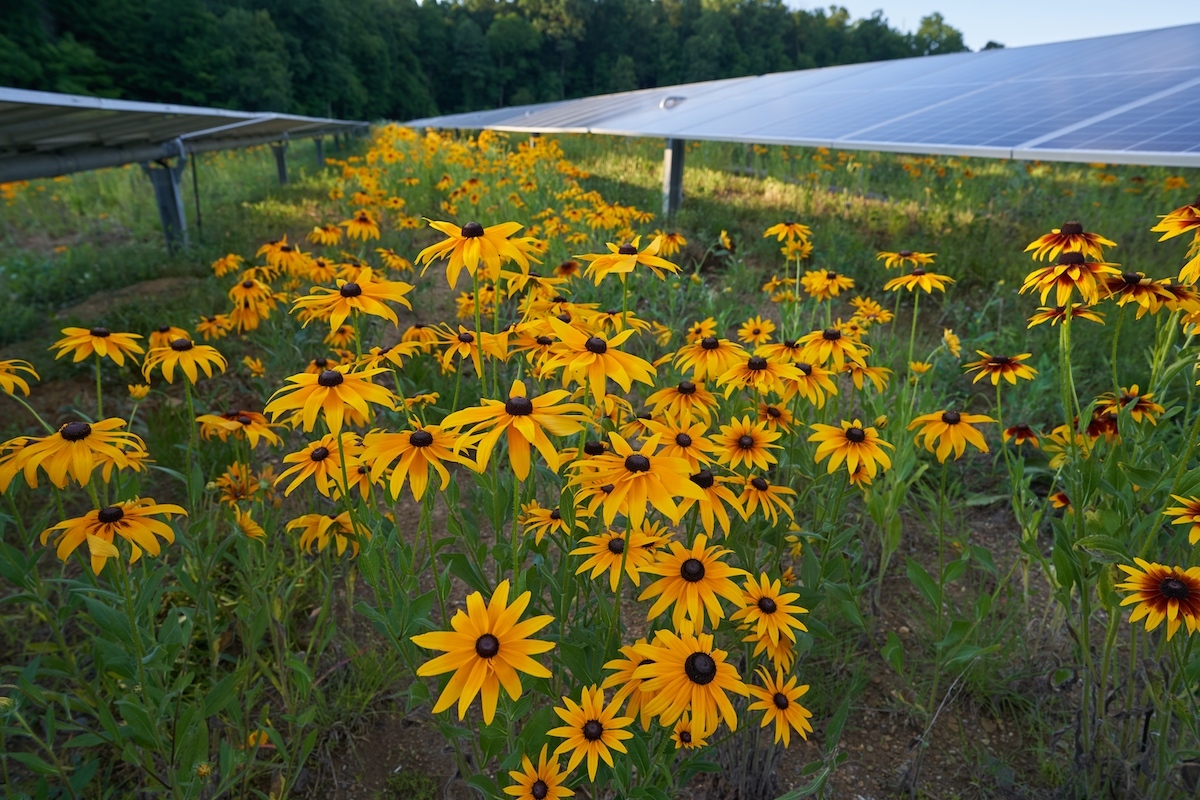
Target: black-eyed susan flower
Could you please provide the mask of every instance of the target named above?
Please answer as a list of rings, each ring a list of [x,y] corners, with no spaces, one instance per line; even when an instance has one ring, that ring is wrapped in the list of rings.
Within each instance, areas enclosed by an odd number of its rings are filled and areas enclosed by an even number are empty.
[[[424,248],[415,259],[418,264],[424,263],[423,274],[434,261],[447,259],[446,277],[449,285],[454,287],[462,270],[466,269],[469,275],[474,277],[480,264],[484,265],[486,278],[494,281],[499,278],[502,265],[509,260],[527,269],[530,262],[525,253],[509,239],[523,227],[520,223],[510,222],[484,228],[479,222],[468,222],[461,229],[453,223],[429,220],[430,227],[444,234],[447,239]]]
[[[660,435],[663,446],[660,454],[664,456],[685,459],[693,472],[712,462],[709,454],[714,452],[717,446],[706,436],[708,425],[703,420],[677,422],[669,413],[662,422],[650,419],[644,421],[644,426],[647,432]]]
[[[14,394],[15,390],[20,390],[27,397],[30,393],[30,388],[28,383],[21,373],[31,376],[35,380],[41,380],[37,373],[29,362],[21,359],[0,360],[0,391],[9,394]]]
[[[1189,535],[1189,544],[1195,545],[1200,539],[1200,498],[1192,497],[1184,497],[1172,494],[1171,496],[1179,505],[1168,508],[1163,512],[1165,516],[1171,516],[1176,517],[1171,524],[1177,525],[1190,524]]]
[[[337,514],[322,514],[314,513],[303,515],[289,522],[286,526],[286,530],[297,530],[301,532],[299,543],[300,548],[307,552],[314,550],[321,553],[332,543],[338,556],[343,556],[348,546],[354,558],[360,551],[359,536],[370,539],[370,529],[360,527],[356,535],[351,517],[347,510]]]
[[[1041,302],[1045,304],[1051,291],[1055,291],[1055,303],[1063,308],[1068,305],[1074,292],[1078,292],[1085,306],[1096,305],[1100,300],[1100,281],[1107,276],[1120,274],[1115,264],[1098,260],[1089,260],[1083,252],[1068,251],[1060,253],[1055,263],[1035,269],[1027,275],[1019,293],[1038,292]]]
[[[720,433],[713,436],[714,452],[719,463],[734,471],[744,463],[747,467],[766,471],[771,464],[777,463],[777,459],[769,450],[780,449],[780,445],[774,444],[783,434],[769,430],[765,423],[752,421],[748,415],[740,419],[733,419],[729,425],[720,425]]]
[[[918,430],[915,439],[919,444],[924,439],[924,445],[929,452],[934,452],[940,463],[944,462],[952,450],[956,460],[962,456],[968,443],[985,453],[989,451],[981,432],[973,426],[997,421],[987,415],[967,414],[952,410],[947,410],[915,417],[908,426],[908,430]]]
[[[641,236],[636,236],[628,243],[620,245],[606,243],[609,253],[576,255],[575,258],[589,262],[584,273],[599,285],[604,278],[611,274],[620,275],[623,281],[639,265],[649,267],[660,280],[665,280],[665,273],[678,273],[679,267],[659,255],[662,243],[660,238],[655,238],[643,249],[639,249]]]
[[[656,370],[650,363],[640,357],[618,350],[636,331],[630,328],[607,339],[598,333],[588,334],[551,316],[548,320],[557,339],[541,368],[545,372],[563,369],[563,384],[568,385],[577,383],[588,387],[594,400],[598,400],[606,394],[607,380],[611,379],[626,392],[630,391],[633,381],[653,385]]]
[[[678,522],[683,513],[675,501],[688,497],[703,499],[703,493],[688,479],[690,467],[686,460],[664,456],[658,453],[661,437],[656,434],[645,439],[637,451],[616,432],[608,434],[613,451],[572,462],[570,468],[577,470],[570,482],[586,491],[593,487],[612,487],[595,498],[603,508],[604,525],[612,525],[617,513],[624,514],[633,528],[639,527],[645,518],[647,504],[651,505],[674,523]]]
[[[170,346],[170,343],[180,338],[191,338],[191,334],[187,330],[171,325],[161,325],[150,333],[148,342],[150,348]]]
[[[555,750],[555,756],[569,752],[570,756],[566,770],[568,774],[586,757],[589,779],[594,781],[600,758],[612,768],[614,764],[610,750],[627,753],[623,741],[633,737],[633,733],[625,729],[634,721],[630,717],[618,716],[620,703],[614,702],[605,705],[603,690],[596,686],[583,688],[579,705],[566,695],[562,698],[565,707],[555,707],[554,711],[565,724],[548,731],[548,735],[565,739]]]
[[[262,413],[245,410],[233,410],[219,414],[207,414],[198,416],[195,420],[199,423],[202,438],[209,439],[215,436],[222,442],[226,441],[229,435],[245,438],[253,450],[261,440],[280,447],[283,443],[280,436],[272,429],[277,426],[270,424]]]
[[[196,331],[202,336],[205,341],[210,341],[224,338],[233,327],[233,323],[227,314],[218,314],[213,316],[202,316],[196,326]]]
[[[1051,233],[1039,237],[1025,248],[1026,252],[1033,251],[1033,260],[1050,260],[1065,252],[1077,252],[1098,261],[1103,258],[1103,247],[1115,247],[1116,243],[1098,234],[1084,231],[1082,224],[1077,221],[1068,221],[1059,228],[1052,229]]]
[[[905,266],[918,267],[932,264],[937,254],[933,253],[926,253],[906,250],[898,251],[884,251],[878,252],[876,258],[883,261],[886,269]]]
[[[827,472],[831,474],[845,462],[848,473],[853,474],[860,463],[865,465],[867,473],[871,478],[876,476],[879,465],[886,469],[891,467],[891,460],[883,448],[894,449],[892,445],[881,438],[875,427],[865,426],[858,418],[851,421],[842,421],[839,426],[816,424],[810,426],[814,432],[807,441],[819,443],[813,458],[818,464],[828,456]]]
[[[259,523],[254,520],[250,511],[237,508],[235,508],[235,523],[242,534],[249,538],[262,541],[266,539],[266,532]]]
[[[856,389],[861,390],[868,381],[873,385],[876,391],[882,393],[887,386],[892,370],[886,367],[866,365],[850,361],[844,366],[844,372],[850,375]]]
[[[774,724],[774,743],[782,741],[785,747],[790,746],[790,733],[794,729],[804,740],[813,729],[810,720],[813,714],[799,703],[799,699],[809,690],[809,685],[797,685],[798,679],[794,676],[785,682],[782,669],[777,669],[774,676],[764,667],[759,667],[758,673],[763,685],[759,686],[752,684],[748,686],[750,697],[757,699],[747,707],[749,711],[763,711],[762,728]]]
[[[1172,638],[1181,624],[1185,624],[1188,635],[1194,633],[1200,624],[1200,567],[1185,568],[1148,562],[1140,558],[1134,558],[1136,567],[1120,564],[1116,565],[1129,576],[1125,582],[1117,585],[1118,589],[1133,592],[1121,601],[1121,606],[1137,604],[1129,620],[1135,624],[1145,617],[1147,631],[1154,631],[1165,619],[1167,623],[1167,639]]]
[[[723,388],[726,399],[740,388],[762,395],[774,393],[780,396],[786,394],[788,383],[799,380],[800,376],[794,365],[773,361],[763,356],[751,355],[743,361],[736,362],[728,369],[716,377],[716,385]]]
[[[346,235],[351,239],[358,239],[364,241],[381,238],[379,224],[372,212],[365,209],[358,209],[352,217],[337,224],[346,229]]]
[[[804,362],[822,365],[831,364],[835,371],[840,371],[847,360],[863,363],[870,350],[868,346],[849,337],[839,327],[831,327],[821,330],[813,331],[800,338],[798,342],[802,349],[800,355]]]
[[[522,755],[522,769],[509,771],[509,775],[515,785],[505,787],[503,791],[517,800],[555,800],[559,798],[572,797],[575,793],[564,785],[569,773],[562,770],[556,757],[551,762],[548,758],[548,745],[543,745],[536,768],[527,755]]]
[[[133,333],[115,333],[104,327],[98,326],[90,329],[71,327],[62,329],[63,338],[57,341],[50,349],[59,349],[55,356],[56,360],[69,353],[73,354],[73,362],[78,363],[93,355],[99,358],[110,358],[119,366],[123,366],[127,357],[134,361],[135,356],[142,354],[145,350],[135,341],[143,337]]]
[[[884,286],[884,291],[897,291],[905,289],[911,292],[918,288],[931,295],[934,290],[945,292],[945,285],[955,281],[948,276],[926,271],[922,268],[916,267],[908,274],[891,279]]]
[[[854,287],[854,282],[852,278],[840,274],[832,270],[812,270],[804,273],[801,279],[801,287],[814,299],[820,301],[829,300]]]
[[[311,294],[300,297],[295,301],[294,309],[303,309],[309,313],[304,324],[314,318],[327,319],[332,329],[337,329],[355,312],[383,318],[398,326],[398,316],[386,303],[397,303],[411,310],[412,306],[406,296],[414,288],[412,284],[377,278],[369,267],[361,270],[353,281],[338,279],[336,289],[318,286],[311,287]]]
[[[82,544],[87,543],[92,569],[98,575],[109,558],[119,558],[120,554],[114,542],[117,536],[123,539],[131,545],[130,564],[137,562],[144,551],[155,557],[161,553],[160,539],[173,544],[175,537],[173,529],[164,522],[153,517],[161,516],[168,519],[173,515],[188,515],[184,509],[174,504],[160,504],[149,498],[141,498],[121,502],[90,511],[81,517],[65,520],[43,531],[40,538],[42,545],[46,544],[51,535],[55,535],[56,555],[64,562]]]
[[[617,688],[612,701],[617,708],[626,698],[629,702],[625,708],[625,716],[638,718],[643,730],[649,731],[652,717],[645,709],[650,698],[647,694],[640,691],[642,680],[633,676],[636,669],[647,661],[645,657],[637,653],[638,648],[647,644],[647,640],[643,637],[636,640],[634,644],[620,647],[619,651],[622,657],[604,663],[604,670],[612,672],[602,683],[601,689]]]
[[[329,246],[335,246],[341,243],[342,239],[342,229],[337,225],[333,224],[329,224],[324,226],[316,226],[307,234],[307,238],[311,243]]]
[[[528,397],[524,381],[514,380],[506,401],[483,399],[481,406],[459,410],[447,416],[442,423],[443,428],[464,428],[456,445],[456,452],[472,446],[478,452],[473,467],[481,472],[486,469],[493,451],[501,436],[506,438],[510,463],[518,479],[525,480],[530,473],[530,446],[537,449],[552,470],[557,471],[559,466],[558,452],[546,435],[569,436],[581,431],[590,412],[586,407],[576,403],[561,403],[570,394],[565,390],[553,390],[532,398]]]
[[[536,544],[540,544],[546,533],[557,533],[568,535],[570,532],[566,522],[558,508],[543,508],[536,499],[521,505],[520,523],[526,535],[534,535]],[[576,518],[575,527],[586,532],[588,529],[586,524]]]
[[[298,412],[305,432],[312,432],[319,415],[323,415],[329,430],[336,435],[340,432],[348,411],[354,412],[364,418],[370,419],[371,411],[367,403],[373,403],[394,410],[394,397],[389,389],[371,382],[374,376],[385,371],[381,367],[352,371],[349,365],[339,365],[315,375],[303,373],[286,378],[289,384],[276,391],[264,409],[275,421],[288,412]]]
[[[783,241],[784,239],[801,240],[807,241],[811,238],[812,232],[808,226],[794,221],[786,221],[770,226],[764,231],[763,238],[776,237],[777,241]]]
[[[741,342],[757,346],[768,343],[777,326],[769,319],[765,319],[757,315],[745,321],[738,329],[738,338]]]
[[[777,524],[780,512],[786,513],[794,521],[794,513],[789,502],[784,498],[796,496],[796,492],[789,487],[773,484],[763,475],[746,476],[738,500],[742,507],[743,518],[749,520],[756,510],[760,510],[773,526]]]
[[[718,598],[723,597],[740,606],[743,594],[732,578],[747,575],[745,570],[729,566],[721,560],[733,552],[719,546],[708,546],[708,536],[699,534],[690,548],[678,542],[668,543],[669,551],[660,552],[654,563],[642,568],[645,573],[663,576],[651,584],[639,597],[639,601],[657,598],[647,614],[647,619],[654,619],[673,606],[672,621],[677,630],[686,618],[702,629],[706,615],[714,627],[726,615]]]
[[[127,389],[131,398],[136,401],[144,400],[149,395],[150,387],[148,384],[127,384]]]
[[[219,491],[219,501],[234,507],[239,503],[253,501],[261,493],[262,487],[259,481],[252,473],[249,465],[239,462],[233,462],[215,481],[215,488]]]
[[[806,627],[795,615],[807,613],[807,609],[795,604],[801,595],[791,592],[784,592],[779,578],[772,582],[764,572],[757,581],[752,577],[744,584],[743,607],[734,613],[730,619],[753,631],[758,638],[770,638],[775,643],[783,636],[795,641],[795,630],[807,631]]]
[[[655,562],[657,550],[664,540],[661,536],[647,533],[644,526],[640,529],[625,531],[608,529],[595,536],[586,536],[581,539],[583,545],[571,551],[571,555],[588,556],[576,571],[577,575],[591,570],[590,578],[594,580],[607,572],[612,592],[617,590],[621,578],[623,562],[625,574],[635,586],[641,586],[641,574]]]
[[[715,337],[717,332],[717,324],[714,318],[710,316],[703,320],[693,322],[685,331],[685,341],[688,343],[694,343],[706,337]]]
[[[975,379],[971,382],[976,383],[985,377],[989,377],[993,385],[998,385],[1001,377],[1015,386],[1018,378],[1030,380],[1037,374],[1037,370],[1023,363],[1031,357],[1032,353],[1023,353],[1011,356],[999,355],[991,355],[981,350],[976,350],[981,359],[962,365],[967,373],[976,372]]]
[[[1157,425],[1157,416],[1165,413],[1164,407],[1153,400],[1154,393],[1141,393],[1138,384],[1134,384],[1128,388],[1122,387],[1119,394],[1107,392],[1101,395],[1097,400],[1097,407],[1094,412],[1099,415],[1119,415],[1122,410],[1128,408],[1130,415],[1135,422],[1140,423],[1145,420]]]
[[[451,621],[452,631],[436,631],[413,636],[412,641],[421,647],[446,653],[420,665],[416,673],[424,678],[454,671],[432,711],[439,714],[457,701],[459,718],[463,718],[468,707],[478,694],[482,694],[484,724],[491,724],[494,717],[501,685],[513,700],[520,699],[522,688],[518,672],[545,679],[551,677],[551,672],[531,657],[553,649],[554,643],[528,638],[552,622],[553,616],[541,615],[519,621],[529,604],[532,594],[526,590],[509,605],[509,580],[498,584],[486,606],[480,592],[471,593],[466,600],[467,611],[458,610]]]
[[[824,407],[827,395],[834,395],[838,393],[837,386],[833,381],[829,370],[817,363],[811,363],[804,361],[797,361],[792,364],[798,374],[785,382],[785,390],[782,396],[783,403],[789,403],[797,394],[819,409]],[[855,361],[846,361],[847,367],[855,365]]]
[[[757,418],[760,423],[764,424],[769,431],[783,430],[786,434],[791,432],[794,418],[790,410],[783,406],[766,403],[759,403],[757,409]]]
[[[1066,306],[1046,307],[1038,307],[1038,312],[1029,317],[1029,328],[1048,322],[1054,326],[1064,319],[1067,313]],[[1073,303],[1070,308],[1071,319],[1084,319],[1104,325],[1104,313],[1095,311],[1092,307],[1079,303]]]
[[[943,330],[942,343],[954,358],[959,358],[961,355],[961,340],[959,336],[955,334],[952,329],[947,328]]]
[[[438,426],[426,426],[413,419],[413,429],[399,432],[370,431],[363,438],[364,448],[360,456],[363,463],[370,464],[372,479],[383,476],[390,467],[389,487],[393,499],[398,499],[406,481],[410,482],[410,490],[415,500],[422,499],[428,483],[429,468],[433,468],[441,479],[440,489],[444,491],[449,484],[450,476],[445,463],[462,463],[462,457],[452,450],[459,436]]]
[[[653,644],[635,646],[635,652],[647,660],[634,671],[634,676],[642,680],[641,691],[651,693],[648,708],[649,713],[658,716],[661,724],[670,726],[686,712],[690,712],[694,729],[710,735],[723,719],[732,731],[737,729],[737,715],[727,693],[745,696],[749,693],[735,667],[727,661],[727,653],[714,647],[713,635],[702,633],[697,635],[692,624],[685,621],[677,633],[667,630],[656,630]]]
[[[708,379],[716,379],[747,358],[748,354],[741,346],[726,339],[720,339],[714,336],[705,336],[676,350],[675,365],[682,371],[691,371],[692,380],[698,382]]]
[[[707,739],[704,732],[696,730],[691,722],[689,714],[685,712],[676,723],[672,732],[672,740],[675,744],[675,749],[685,749],[689,750],[703,747],[707,745]]]
[[[302,450],[285,456],[284,463],[293,465],[280,474],[275,481],[277,485],[294,476],[284,491],[286,497],[307,479],[311,478],[318,491],[326,497],[336,496],[343,484],[343,463],[348,478],[361,463],[359,456],[362,449],[356,435],[327,434],[320,439],[310,443]]]
[[[1018,446],[1027,443],[1031,444],[1035,448],[1039,446],[1039,438],[1036,432],[1027,424],[1022,423],[1010,427],[1004,430],[1003,435],[1004,441],[1012,440]]]
[[[96,422],[73,421],[63,425],[54,433],[44,437],[28,439],[16,453],[14,466],[23,471],[26,483],[33,488],[37,487],[37,469],[42,469],[57,488],[65,488],[70,476],[82,486],[87,485],[95,467],[103,467],[102,477],[107,481],[112,468],[123,469],[135,466],[136,458],[145,456],[145,443],[135,434],[122,430],[126,424],[123,419],[109,418]]]
[[[715,524],[719,524],[721,530],[728,536],[730,528],[731,518],[727,508],[733,510],[740,516],[745,516],[741,501],[727,485],[738,479],[728,476],[718,476],[708,469],[702,469],[698,472],[689,476],[689,480],[699,488],[704,495],[704,499],[689,497],[682,499],[679,505],[681,514],[686,514],[693,505],[697,506],[702,526],[709,536],[714,536],[716,532]]]
[[[657,417],[668,415],[680,421],[699,420],[710,423],[718,402],[713,393],[706,390],[704,383],[697,383],[690,380],[682,380],[675,386],[670,386],[659,390],[646,397],[646,404],[651,407],[652,414]]]
[[[224,372],[227,365],[226,359],[213,346],[195,343],[189,338],[178,338],[165,347],[152,347],[147,354],[142,370],[144,378],[148,381],[154,369],[159,369],[168,383],[173,383],[176,367],[180,370],[192,385],[199,381],[199,373],[202,369],[205,376],[211,378],[215,367],[219,372]]]
[[[1147,313],[1156,313],[1166,302],[1174,302],[1175,297],[1165,289],[1163,284],[1152,279],[1139,272],[1122,272],[1115,275],[1107,275],[1103,280],[1103,288],[1108,298],[1116,300],[1118,306],[1124,306],[1131,303],[1137,305],[1136,318],[1140,319]]]

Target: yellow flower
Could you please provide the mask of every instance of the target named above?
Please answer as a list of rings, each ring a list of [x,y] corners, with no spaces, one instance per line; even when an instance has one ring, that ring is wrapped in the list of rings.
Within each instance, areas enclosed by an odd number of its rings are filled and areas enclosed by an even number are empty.
[[[548,745],[543,745],[536,769],[527,754],[522,756],[522,769],[509,771],[509,775],[516,785],[505,787],[504,792],[520,800],[556,800],[574,795],[573,791],[564,785],[569,773],[562,771],[557,758],[552,762],[547,761]]]
[[[703,626],[706,614],[714,628],[725,615],[718,599],[718,595],[740,605],[744,596],[731,578],[749,574],[744,570],[730,566],[719,560],[733,552],[718,546],[707,547],[708,537],[699,533],[690,549],[676,541],[669,544],[670,552],[662,552],[654,563],[643,568],[643,572],[663,576],[650,585],[639,597],[639,601],[657,597],[646,617],[652,620],[673,605],[672,623],[678,629],[686,618],[699,627]]]
[[[625,729],[634,721],[629,717],[618,717],[619,703],[615,701],[605,706],[603,690],[596,686],[582,688],[581,701],[578,705],[569,697],[562,697],[565,707],[555,707],[554,711],[566,725],[548,730],[549,735],[565,739],[554,752],[555,757],[566,752],[571,752],[566,771],[570,773],[586,756],[589,778],[594,782],[599,760],[603,759],[610,767],[614,766],[610,750],[626,753],[626,748],[622,741],[633,737],[633,733]]]
[[[177,366],[192,384],[197,383],[201,368],[207,377],[212,378],[214,366],[223,373],[227,365],[226,359],[211,345],[198,345],[188,338],[180,338],[171,342],[170,346],[151,348],[144,362],[142,372],[145,379],[149,380],[151,372],[159,367],[168,383],[172,383]]]
[[[592,278],[597,286],[609,274],[621,275],[623,281],[639,264],[649,267],[660,280],[665,280],[664,272],[677,273],[679,269],[676,265],[658,256],[662,242],[661,237],[654,239],[644,250],[639,250],[641,236],[635,236],[630,243],[619,246],[611,243],[606,245],[610,252],[606,254],[586,254],[575,257],[590,262],[584,273]]]
[[[360,208],[351,219],[344,221],[338,224],[346,229],[347,236],[353,239],[360,239],[365,242],[369,239],[380,239],[380,231],[378,223],[370,211]]]
[[[808,691],[809,685],[797,686],[797,679],[794,675],[785,683],[782,669],[778,669],[773,677],[765,667],[760,667],[758,673],[763,683],[762,687],[751,684],[748,688],[751,696],[758,701],[749,705],[748,710],[764,712],[762,727],[775,723],[774,743],[782,741],[786,748],[790,743],[790,733],[793,728],[802,738],[807,739],[807,733],[813,730],[810,720],[813,714],[797,701]]]
[[[130,432],[120,430],[127,424],[122,419],[110,418],[92,423],[75,421],[64,424],[57,432],[41,438],[31,438],[16,452],[14,466],[23,471],[26,483],[35,489],[38,485],[36,473],[39,467],[46,472],[52,483],[60,489],[66,487],[69,474],[82,486],[87,486],[94,468],[103,467],[102,478],[107,481],[114,466],[119,469],[131,468],[138,469],[138,464],[145,455],[145,445],[141,438]]]
[[[40,538],[43,546],[55,531],[59,532],[56,537],[56,555],[64,562],[83,542],[87,544],[94,573],[100,574],[108,558],[119,558],[119,552],[114,543],[115,536],[120,536],[131,545],[130,565],[139,560],[143,550],[157,557],[161,551],[158,538],[173,544],[175,537],[172,527],[152,517],[161,515],[169,519],[172,514],[188,515],[184,508],[171,504],[159,504],[148,498],[120,502],[97,510],[90,511],[81,517],[65,520],[43,531]]]
[[[909,430],[920,429],[916,435],[918,443],[923,437],[926,449],[930,452],[935,452],[939,462],[944,462],[953,449],[956,460],[962,456],[969,442],[982,452],[989,452],[988,447],[981,433],[974,425],[984,423],[996,422],[993,418],[983,415],[962,414],[956,411],[948,410],[915,417],[908,426]]]
[[[347,408],[367,419],[371,414],[368,402],[394,409],[394,398],[391,391],[372,382],[374,376],[385,371],[379,367],[351,372],[349,365],[340,365],[316,375],[304,373],[291,376],[286,380],[291,384],[274,392],[264,411],[276,420],[287,411],[300,411],[304,432],[312,432],[318,416],[322,411],[329,430],[335,434],[340,433]]]
[[[850,474],[854,474],[860,463],[865,465],[868,475],[873,478],[877,473],[878,467],[891,468],[891,460],[882,448],[894,449],[892,445],[881,439],[875,427],[864,427],[860,420],[842,421],[840,427],[815,423],[811,427],[814,432],[807,440],[819,443],[813,458],[818,463],[829,457],[827,472],[831,474],[844,462]]]
[[[332,541],[335,545],[337,555],[342,557],[348,545],[351,549],[353,557],[358,554],[360,547],[358,538],[355,534],[349,512],[344,511],[339,514],[307,514],[290,521],[285,528],[289,531],[299,529],[302,533],[298,544],[303,551],[311,551],[315,545],[317,552],[323,552]],[[360,528],[360,534],[366,538],[370,538],[370,529]]]
[[[934,290],[945,292],[945,284],[955,282],[948,276],[928,272],[918,266],[908,274],[889,280],[884,287],[884,291],[897,291],[903,288],[911,292],[918,288],[927,293],[931,294]]]
[[[1121,564],[1116,565],[1129,576],[1125,583],[1118,584],[1117,588],[1134,593],[1122,600],[1121,606],[1137,604],[1130,618],[1131,624],[1146,618],[1146,630],[1151,631],[1158,627],[1163,621],[1167,620],[1167,639],[1172,638],[1182,624],[1186,623],[1187,634],[1193,634],[1200,625],[1200,567],[1171,567],[1134,558],[1137,568]]]
[[[646,660],[634,671],[634,677],[643,680],[641,690],[650,693],[648,712],[659,717],[660,724],[671,725],[686,712],[690,712],[694,729],[706,736],[715,730],[723,718],[732,731],[737,729],[737,714],[725,692],[747,696],[748,688],[741,680],[735,667],[727,661],[727,652],[715,648],[712,634],[695,634],[692,623],[684,622],[677,633],[666,630],[656,630],[654,644],[635,645],[635,653]]]
[[[30,362],[19,359],[9,359],[0,361],[0,390],[8,394],[14,394],[14,390],[21,390],[26,397],[30,395],[30,388],[27,381],[19,374],[23,372],[31,376],[36,380],[41,380]]]
[[[451,288],[456,285],[460,272],[465,268],[470,276],[475,276],[480,263],[484,264],[486,277],[493,281],[499,280],[502,263],[512,261],[528,270],[529,259],[509,238],[523,227],[520,223],[511,222],[484,228],[479,222],[469,222],[461,228],[451,223],[429,220],[430,227],[446,235],[447,239],[423,249],[418,255],[416,261],[425,264],[422,275],[435,260],[448,259],[446,277]]]
[[[577,383],[587,386],[597,402],[606,395],[607,380],[612,378],[625,392],[629,392],[634,381],[650,385],[654,383],[655,367],[641,358],[617,349],[637,331],[628,329],[607,339],[598,333],[590,335],[562,322],[554,316],[548,320],[558,340],[550,349],[548,357],[542,364],[542,372],[550,372],[560,368],[564,369],[563,384]]]
[[[1038,371],[1022,362],[1031,357],[1031,353],[1023,353],[1012,356],[992,355],[977,349],[980,360],[962,365],[968,373],[978,371],[972,383],[976,383],[986,376],[990,376],[993,385],[998,385],[1001,376],[1011,384],[1015,385],[1018,378],[1032,380]]]
[[[250,510],[244,511],[240,509],[235,509],[235,521],[240,531],[250,539],[265,540],[266,534],[263,528],[253,519]]]
[[[943,343],[954,358],[959,358],[961,355],[961,339],[954,333],[952,329],[946,328],[943,332]]]
[[[151,387],[147,384],[128,384],[127,387],[130,397],[135,400],[140,400],[145,399],[148,395]]]
[[[304,309],[313,315],[305,320],[305,325],[314,318],[328,318],[332,330],[339,328],[352,313],[356,312],[384,318],[398,326],[398,317],[385,301],[398,303],[411,310],[411,304],[405,296],[415,287],[408,283],[376,278],[370,268],[362,269],[353,281],[337,280],[337,290],[318,286],[311,287],[312,294],[296,299],[293,309]]]
[[[98,326],[90,329],[71,327],[61,329],[64,336],[49,349],[59,348],[59,352],[54,356],[58,359],[69,353],[73,353],[73,362],[77,363],[94,354],[99,358],[109,357],[119,366],[124,366],[126,355],[132,360],[135,354],[141,354],[145,351],[135,340],[143,338],[139,335],[131,333],[113,333],[107,328]]]
[[[755,316],[745,321],[738,330],[738,339],[746,344],[760,345],[770,341],[772,333],[777,329],[773,321],[763,319],[761,316]]]

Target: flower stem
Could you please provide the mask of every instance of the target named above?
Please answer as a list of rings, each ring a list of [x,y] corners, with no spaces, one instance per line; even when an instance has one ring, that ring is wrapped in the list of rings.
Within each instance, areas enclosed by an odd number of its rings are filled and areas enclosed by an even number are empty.
[[[185,376],[183,380],[188,416],[187,421],[189,438],[185,464],[185,474],[189,506],[191,505],[193,498],[192,467],[192,460],[197,449],[196,444],[196,430],[195,415],[190,383]]]
[[[96,419],[101,421],[104,417],[102,399],[101,363],[101,358],[97,353],[95,361],[95,378],[97,405],[98,414]]]

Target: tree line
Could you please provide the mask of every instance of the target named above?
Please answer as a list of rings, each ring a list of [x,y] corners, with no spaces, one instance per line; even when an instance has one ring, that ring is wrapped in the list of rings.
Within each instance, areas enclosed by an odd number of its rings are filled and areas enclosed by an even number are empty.
[[[845,8],[791,9],[781,0],[441,0],[117,0],[3,0],[5,25],[0,30],[0,85],[130,99],[360,119],[399,119],[713,79],[966,50],[961,33],[934,12],[911,34],[891,27],[881,13],[854,20]]]

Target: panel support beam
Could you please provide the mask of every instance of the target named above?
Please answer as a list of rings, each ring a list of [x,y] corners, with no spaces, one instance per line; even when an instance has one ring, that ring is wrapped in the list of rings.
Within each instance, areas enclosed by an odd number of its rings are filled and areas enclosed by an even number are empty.
[[[662,211],[665,219],[673,218],[681,206],[683,195],[683,181],[685,140],[672,138],[667,140],[664,152],[662,189],[663,199]]]
[[[280,185],[287,185],[289,181],[286,154],[289,142],[285,140],[280,142],[275,142],[270,145],[275,157],[278,178]]]
[[[182,176],[187,164],[187,156],[178,158],[173,166],[166,158],[153,162],[140,164],[152,184],[168,251],[174,253],[182,246],[188,246],[188,236],[186,216],[180,188]]]
[[[325,167],[324,141],[322,136],[313,137],[317,167],[318,171],[323,170]]]

